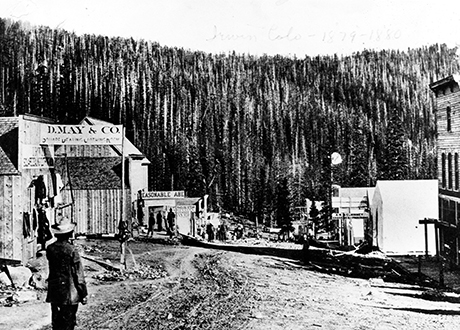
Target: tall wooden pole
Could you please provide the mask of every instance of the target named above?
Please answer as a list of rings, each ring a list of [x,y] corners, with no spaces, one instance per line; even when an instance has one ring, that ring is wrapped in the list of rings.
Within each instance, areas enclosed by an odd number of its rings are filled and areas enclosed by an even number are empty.
[[[122,166],[121,191],[121,196],[120,201],[121,199],[120,214],[120,222],[126,225],[128,223],[124,223],[125,213],[125,161],[124,148],[125,132],[125,128],[123,125],[122,130],[121,152]],[[121,251],[120,262],[122,269],[126,269],[126,240],[122,238],[121,245]],[[126,230],[125,226],[121,226]]]
[[[425,222],[424,225],[425,242],[425,257],[427,258],[429,253],[428,250],[429,249],[428,242],[428,226],[427,222]],[[436,228],[435,231],[436,233]],[[426,220],[426,218],[424,219]]]
[[[125,159],[124,148],[125,132],[125,128],[123,125],[122,130],[122,138],[121,151],[122,165],[121,192],[121,214],[120,218],[123,222],[124,221],[125,213]]]

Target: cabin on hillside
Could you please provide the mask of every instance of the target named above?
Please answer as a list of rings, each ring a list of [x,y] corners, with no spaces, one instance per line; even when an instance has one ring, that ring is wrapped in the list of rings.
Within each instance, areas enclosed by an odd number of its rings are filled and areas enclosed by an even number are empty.
[[[424,224],[420,223],[421,220],[437,218],[438,212],[438,180],[381,180],[377,182],[371,204],[371,214],[372,218],[371,225],[369,229],[373,240],[372,244],[385,253],[396,255],[419,255],[428,254],[432,255],[436,254],[436,238],[434,228],[427,228]]]
[[[460,75],[451,75],[431,84],[430,87],[436,97],[436,106],[435,111],[437,127],[437,154],[439,194],[439,216],[433,221],[433,225],[439,232],[439,250],[441,254],[457,264],[459,264],[459,239],[458,230],[460,214],[460,173],[459,166],[460,144]]]

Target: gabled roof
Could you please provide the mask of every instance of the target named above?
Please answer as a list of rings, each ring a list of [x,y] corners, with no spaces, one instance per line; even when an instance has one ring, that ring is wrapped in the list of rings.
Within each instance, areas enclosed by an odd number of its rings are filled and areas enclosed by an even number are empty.
[[[135,158],[142,159],[142,164],[147,165],[151,163],[139,149],[133,145],[134,144],[125,137],[123,142],[124,146],[123,145],[125,155],[129,155],[131,158]],[[106,121],[94,118],[87,116],[81,121],[80,125],[114,125],[114,124]],[[112,146],[121,156],[121,146]]]
[[[18,145],[19,123],[17,117],[2,117],[0,120],[0,175],[15,175],[19,174],[18,167]]]
[[[365,196],[371,198],[375,189],[374,187],[346,187],[344,188],[340,188],[339,193],[340,193],[340,197],[349,198],[357,198]]]
[[[121,189],[121,174],[122,170],[121,159],[118,157],[100,157],[96,158],[80,157],[68,157],[67,159],[63,157],[55,158],[55,168],[61,175],[65,189],[70,189],[70,184],[72,189],[77,190],[96,190],[117,189]],[[127,183],[125,179],[125,188],[127,188]]]
[[[365,208],[369,207],[370,203],[371,203],[375,188],[371,187],[348,187],[346,188],[339,188],[339,197],[333,197],[333,205],[338,204],[337,206],[342,208],[346,207]]]

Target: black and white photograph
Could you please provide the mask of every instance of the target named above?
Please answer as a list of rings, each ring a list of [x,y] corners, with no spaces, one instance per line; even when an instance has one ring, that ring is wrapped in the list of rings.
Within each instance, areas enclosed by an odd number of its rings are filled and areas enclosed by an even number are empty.
[[[0,330],[459,330],[460,326],[460,2],[446,0],[104,0],[0,0]]]

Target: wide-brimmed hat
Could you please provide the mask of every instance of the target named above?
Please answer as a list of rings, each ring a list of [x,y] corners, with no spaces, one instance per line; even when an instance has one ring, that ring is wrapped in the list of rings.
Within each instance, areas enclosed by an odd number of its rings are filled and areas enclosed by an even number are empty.
[[[69,218],[65,217],[64,217],[57,223],[51,226],[55,235],[70,233],[71,232],[75,229],[76,225],[76,224],[71,222]]]

